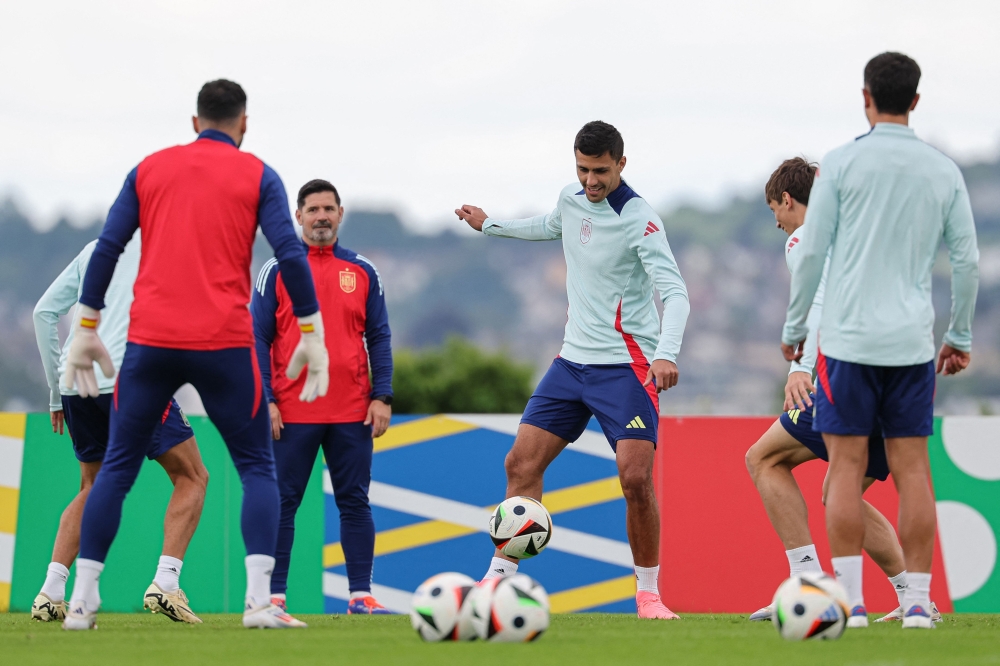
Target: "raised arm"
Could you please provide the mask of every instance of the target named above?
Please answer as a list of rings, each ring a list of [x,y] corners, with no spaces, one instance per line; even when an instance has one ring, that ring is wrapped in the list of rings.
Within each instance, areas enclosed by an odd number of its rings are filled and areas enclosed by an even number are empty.
[[[455,211],[459,218],[465,220],[475,230],[482,231],[485,235],[535,241],[552,240],[560,239],[562,235],[562,223],[560,211],[558,207],[549,214],[522,219],[508,220],[501,220],[488,217],[483,209],[473,206],[466,205]]]
[[[959,180],[954,199],[944,224],[943,236],[948,250],[952,273],[951,287],[952,291],[952,305],[949,327],[944,337],[944,345],[939,356],[938,371],[953,375],[968,366],[972,339],[972,324],[978,290],[979,268],[979,257],[976,232],[968,193],[963,179],[958,175]]]

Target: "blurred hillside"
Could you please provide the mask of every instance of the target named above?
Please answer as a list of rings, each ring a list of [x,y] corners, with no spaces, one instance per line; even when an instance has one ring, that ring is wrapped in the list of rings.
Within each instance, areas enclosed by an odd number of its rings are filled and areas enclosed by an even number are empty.
[[[431,236],[411,233],[393,212],[349,211],[341,232],[342,243],[373,260],[384,280],[396,348],[419,348],[443,343],[449,335],[460,335],[487,349],[503,349],[535,366],[539,377],[560,348],[566,314],[565,269],[560,242],[533,243],[446,232]],[[682,383],[662,401],[664,413],[756,414],[777,412],[787,367],[777,346],[788,296],[789,276],[783,260],[783,237],[759,193],[712,211],[684,207],[663,216],[669,238],[689,288],[692,310],[679,363]],[[48,285],[85,243],[98,235],[99,225],[78,229],[62,221],[48,233],[36,233],[22,211],[9,202],[0,205],[0,409],[45,409],[46,389],[32,331],[31,308]],[[972,371],[939,382],[937,403],[940,413],[1000,413],[1000,162],[967,166],[965,172],[975,213],[982,257]],[[943,249],[936,268],[934,291],[939,337],[947,323],[950,295],[946,256]],[[261,239],[255,249],[255,271],[272,253]]]

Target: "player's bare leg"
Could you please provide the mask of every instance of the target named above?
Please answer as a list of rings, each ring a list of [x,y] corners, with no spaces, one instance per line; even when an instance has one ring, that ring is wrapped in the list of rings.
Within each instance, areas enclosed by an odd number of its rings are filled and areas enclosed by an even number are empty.
[[[208,482],[208,472],[202,461],[196,441],[193,437],[163,453],[157,460],[171,479],[174,487],[164,521],[164,544],[156,576],[144,595],[144,607],[154,613],[161,613],[172,620],[193,623],[202,622],[190,608],[186,595],[179,586],[180,567],[191,539],[200,520]]]
[[[862,627],[868,624],[863,595],[862,558],[861,553],[865,538],[864,503],[862,496],[862,487],[868,459],[868,436],[836,435],[824,433],[824,438],[829,454],[830,462],[827,480],[828,484],[826,522],[831,551],[831,560],[837,579],[847,591],[851,615],[848,620],[848,627]]]
[[[933,626],[929,599],[930,575],[934,547],[936,526],[936,509],[930,485],[930,471],[926,437],[892,438],[886,440],[886,450],[889,464],[899,495],[899,534],[908,573],[908,582],[904,606],[903,628],[925,628]]]
[[[678,616],[665,607],[660,598],[658,587],[660,520],[658,506],[654,491],[652,474],[655,449],[651,440],[618,440],[616,447],[619,477],[626,504],[626,528],[637,577],[637,593],[636,597],[638,617],[650,619],[678,619]]]
[[[31,618],[40,621],[62,621],[65,616],[65,587],[69,571],[79,551],[80,523],[85,503],[97,474],[101,467],[102,462],[80,462],[81,476],[80,491],[64,510],[61,516],[52,555],[52,559],[42,588],[32,604]]]
[[[793,468],[803,463],[818,458],[790,434],[779,421],[775,421],[759,440],[748,450],[745,459],[748,471],[760,495],[769,519],[786,551],[811,545],[813,541],[808,526],[808,510],[800,489],[792,473]]]
[[[525,496],[541,501],[543,492],[543,479],[545,470],[569,442],[545,430],[529,424],[520,423],[514,444],[505,459],[505,468],[507,479],[506,497]],[[489,570],[482,580],[510,575],[516,572],[518,560],[509,557],[496,550]]]

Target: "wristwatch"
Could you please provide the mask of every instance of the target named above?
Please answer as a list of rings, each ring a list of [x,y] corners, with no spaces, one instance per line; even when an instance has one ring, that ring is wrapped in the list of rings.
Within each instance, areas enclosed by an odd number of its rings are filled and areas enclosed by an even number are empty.
[[[393,401],[393,396],[388,394],[384,394],[386,395],[381,395],[373,397],[372,400],[380,401],[387,405],[391,405]]]

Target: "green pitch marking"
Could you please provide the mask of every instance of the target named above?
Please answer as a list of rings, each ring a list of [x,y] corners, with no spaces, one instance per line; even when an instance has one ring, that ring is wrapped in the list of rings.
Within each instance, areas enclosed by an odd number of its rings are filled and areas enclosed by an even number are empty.
[[[150,614],[101,614],[96,632],[63,632],[58,625],[33,623],[25,613],[0,614],[0,651],[5,665],[63,664],[113,666],[151,663],[190,666],[229,664],[384,664],[508,666],[512,663],[551,664],[650,664],[689,665],[786,663],[819,666],[851,664],[962,665],[997,664],[1000,659],[1000,615],[962,614],[948,617],[935,631],[903,631],[898,623],[873,625],[863,630],[849,630],[837,641],[789,643],[780,639],[771,623],[751,623],[742,615],[686,615],[679,621],[642,620],[621,614],[585,614],[553,616],[551,627],[538,641],[530,644],[454,643],[423,643],[411,629],[409,617],[300,615],[311,627],[303,630],[246,630],[240,625],[241,615],[202,615],[204,625],[181,625]]]

